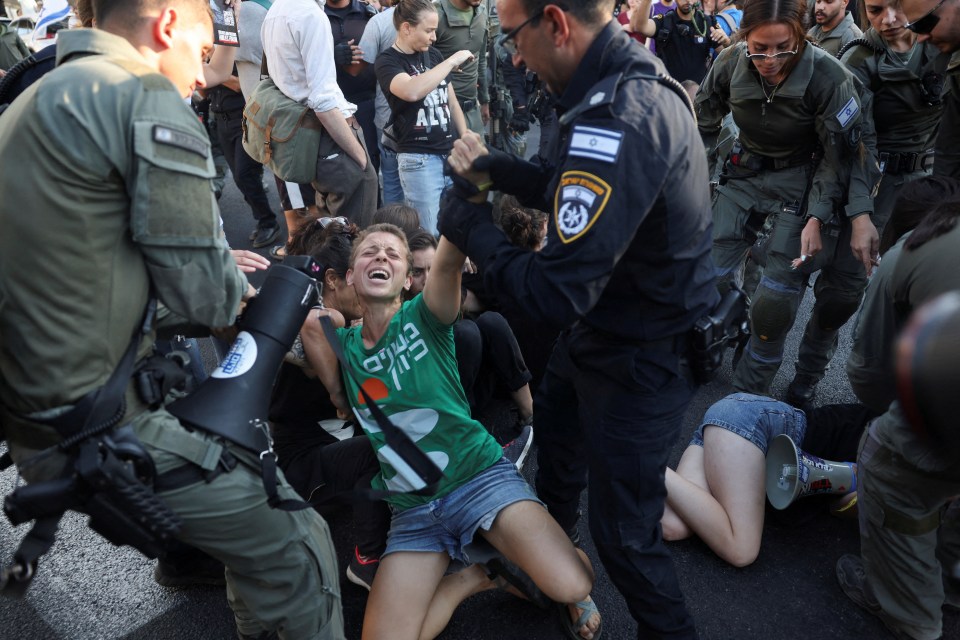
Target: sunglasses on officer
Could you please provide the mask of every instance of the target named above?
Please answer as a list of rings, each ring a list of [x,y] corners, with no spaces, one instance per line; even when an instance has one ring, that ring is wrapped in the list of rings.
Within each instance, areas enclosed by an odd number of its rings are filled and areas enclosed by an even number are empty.
[[[757,61],[767,59],[781,60],[795,55],[798,53],[798,49],[790,51],[783,51],[770,54],[764,53],[750,53],[749,51],[745,51],[745,57],[748,59]]]
[[[944,5],[945,0],[939,0],[941,1],[928,12],[920,18],[905,25],[905,28],[919,35],[927,35],[936,27],[940,20],[937,11]]]

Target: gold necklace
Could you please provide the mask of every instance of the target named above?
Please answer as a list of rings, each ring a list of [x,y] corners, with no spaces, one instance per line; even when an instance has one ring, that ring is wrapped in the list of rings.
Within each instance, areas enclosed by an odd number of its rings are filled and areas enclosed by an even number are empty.
[[[775,86],[773,86],[772,90],[768,95],[766,88],[767,83],[761,76],[760,80],[761,88],[766,99],[766,103],[769,104],[771,103],[783,81],[778,82]]]

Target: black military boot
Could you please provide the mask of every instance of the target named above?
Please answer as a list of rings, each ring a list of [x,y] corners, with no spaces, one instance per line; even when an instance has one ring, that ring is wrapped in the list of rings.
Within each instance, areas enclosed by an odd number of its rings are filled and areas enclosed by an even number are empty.
[[[813,402],[816,396],[816,388],[819,381],[817,378],[809,374],[798,372],[788,387],[785,398],[785,402],[799,409],[806,411],[813,407]]]

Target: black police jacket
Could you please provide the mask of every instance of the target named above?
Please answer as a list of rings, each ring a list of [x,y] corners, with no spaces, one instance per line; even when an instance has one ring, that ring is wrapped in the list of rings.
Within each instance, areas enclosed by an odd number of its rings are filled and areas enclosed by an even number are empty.
[[[693,116],[683,97],[655,77],[665,72],[661,62],[644,48],[636,46],[614,20],[599,33],[556,106],[561,119],[561,139],[553,167],[515,160],[512,174],[522,176],[518,196],[528,204],[552,213],[546,247],[537,254],[514,247],[481,209],[488,210],[490,205],[477,205],[453,196],[444,203],[450,214],[473,225],[463,236],[461,249],[479,264],[487,286],[505,305],[514,304],[541,322],[566,327],[579,319],[588,326],[631,342],[651,341],[688,332],[697,319],[713,309],[719,301],[711,257],[712,219],[706,160]]]

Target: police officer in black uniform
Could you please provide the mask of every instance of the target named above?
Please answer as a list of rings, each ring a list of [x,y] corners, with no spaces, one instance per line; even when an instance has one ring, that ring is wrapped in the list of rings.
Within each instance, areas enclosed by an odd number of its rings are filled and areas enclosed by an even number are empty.
[[[478,136],[467,135],[456,142],[448,163],[456,174],[455,186],[441,207],[439,231],[477,263],[489,289],[539,321],[566,327],[554,349],[535,403],[536,440],[539,447],[538,493],[558,521],[576,541],[579,498],[589,476],[589,526],[604,566],[628,603],[643,638],[690,638],[697,637],[659,528],[665,494],[664,469],[680,431],[682,416],[696,388],[687,363],[692,325],[717,305],[711,257],[711,219],[707,169],[690,109],[681,89],[664,76],[664,66],[645,49],[634,45],[614,20],[610,0],[585,0],[563,8],[543,0],[498,0],[503,46],[544,80],[557,99],[561,140],[552,163],[534,164],[484,147]],[[486,190],[494,188],[515,194],[524,204],[553,212],[546,248],[536,254],[512,246],[492,221]]]

